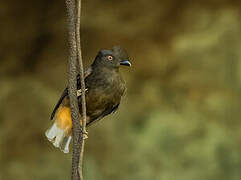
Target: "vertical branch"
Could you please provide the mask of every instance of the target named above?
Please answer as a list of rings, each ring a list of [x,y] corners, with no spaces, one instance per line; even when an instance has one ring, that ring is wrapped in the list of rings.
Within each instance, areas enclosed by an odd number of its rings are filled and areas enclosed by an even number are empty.
[[[84,74],[83,65],[81,48],[80,35],[80,26],[81,8],[81,0],[77,0],[77,8],[76,29],[77,55],[78,62],[79,66],[80,77],[81,83],[81,92],[82,116],[82,133],[80,137],[81,149],[79,161],[79,171],[80,179],[83,180],[83,157],[85,140],[84,135],[86,135],[87,134],[86,129],[86,108],[85,91],[85,87]]]
[[[77,27],[77,22],[76,13],[76,5],[75,0],[66,0],[67,11],[68,15],[69,31],[69,58],[68,62],[69,66],[68,89],[68,92],[70,100],[71,113],[73,128],[73,144],[72,165],[72,180],[76,180],[83,179],[82,173],[83,172],[78,170],[79,167],[80,153],[82,154],[82,150],[81,152],[83,141],[82,135],[80,127],[80,119],[78,102],[77,97],[77,64],[77,55],[81,57],[80,47],[80,43],[78,42],[77,41],[79,35],[77,35],[80,31],[76,31]],[[82,67],[82,59],[79,58],[81,62],[80,67]],[[81,77],[83,77],[83,70],[79,73],[81,73]],[[77,10],[80,12],[79,7]],[[83,102],[83,97],[82,100]]]

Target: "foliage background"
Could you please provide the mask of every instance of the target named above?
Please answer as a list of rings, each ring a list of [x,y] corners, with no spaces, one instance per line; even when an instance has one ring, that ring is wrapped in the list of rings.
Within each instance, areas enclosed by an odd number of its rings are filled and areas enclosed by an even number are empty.
[[[237,0],[181,0],[131,0],[108,0],[98,1],[83,1],[82,40],[84,62],[86,66],[90,64],[100,48],[108,48],[116,44],[120,44],[128,50],[132,60],[133,68],[122,68],[122,73],[127,82],[128,92],[122,103],[119,112],[110,116],[89,129],[89,138],[86,146],[84,175],[86,180],[122,179],[129,180],[183,180],[239,180],[241,176],[241,60],[241,2]],[[65,180],[70,178],[71,155],[65,155],[51,145],[44,136],[45,129],[50,125],[49,116],[56,102],[67,82],[67,28],[64,1],[28,0],[22,2],[14,1],[0,1],[0,139],[0,180],[33,180],[48,180],[52,179]]]

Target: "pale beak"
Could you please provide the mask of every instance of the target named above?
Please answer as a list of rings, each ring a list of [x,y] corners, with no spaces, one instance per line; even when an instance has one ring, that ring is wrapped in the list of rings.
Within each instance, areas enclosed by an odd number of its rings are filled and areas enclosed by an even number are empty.
[[[120,60],[120,65],[129,66],[130,68],[131,64],[129,61],[130,60],[122,60],[121,62]]]

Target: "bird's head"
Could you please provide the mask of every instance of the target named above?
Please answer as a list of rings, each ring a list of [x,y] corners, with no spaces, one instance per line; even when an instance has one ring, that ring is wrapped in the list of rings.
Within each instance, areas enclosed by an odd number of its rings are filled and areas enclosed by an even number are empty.
[[[100,50],[96,57],[94,62],[93,65],[108,67],[109,68],[119,68],[121,64],[122,65],[127,66],[131,66],[131,64],[129,60],[129,57],[125,49],[124,49],[119,46],[115,46],[111,49],[107,50]]]

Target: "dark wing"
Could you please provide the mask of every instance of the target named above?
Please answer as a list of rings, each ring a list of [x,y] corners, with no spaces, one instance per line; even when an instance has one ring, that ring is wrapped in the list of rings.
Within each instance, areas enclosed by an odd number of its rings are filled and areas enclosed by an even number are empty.
[[[92,122],[87,123],[87,126],[89,126],[96,122],[100,120],[107,115],[112,113],[116,112],[120,104],[121,103],[118,104],[111,108],[107,108],[101,115],[91,121]]]
[[[80,81],[81,77],[80,79],[80,74],[78,74],[77,77],[77,88],[78,90],[81,89],[81,79]],[[84,78],[85,78],[91,74],[92,70],[92,69],[90,66],[84,73]]]
[[[55,107],[51,115],[51,119],[50,117],[51,121],[54,117],[57,110],[66,96],[68,95],[68,88],[65,88],[65,89],[62,94]],[[92,68],[90,67],[85,71],[84,76],[85,79],[88,75],[90,75],[92,71]],[[77,77],[77,89],[81,89],[80,74],[78,74]]]
[[[62,94],[55,107],[51,115],[51,119],[50,117],[51,121],[53,119],[56,112],[63,100],[68,94],[68,88],[65,88],[65,89]]]

